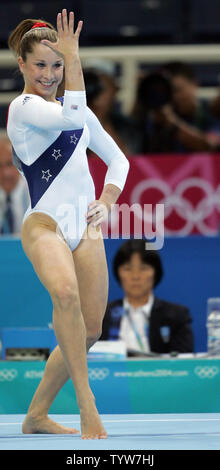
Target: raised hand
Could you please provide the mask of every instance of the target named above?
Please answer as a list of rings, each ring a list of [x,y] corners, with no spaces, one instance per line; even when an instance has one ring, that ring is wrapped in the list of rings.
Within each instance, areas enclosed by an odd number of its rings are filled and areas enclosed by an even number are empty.
[[[51,49],[59,56],[63,58],[66,56],[71,55],[78,54],[79,39],[80,33],[82,29],[83,21],[79,21],[76,30],[74,34],[74,13],[71,11],[69,14],[69,21],[68,19],[67,10],[63,8],[62,13],[58,13],[57,18],[57,22],[58,40],[56,43],[46,40],[42,40],[41,43],[45,45]]]

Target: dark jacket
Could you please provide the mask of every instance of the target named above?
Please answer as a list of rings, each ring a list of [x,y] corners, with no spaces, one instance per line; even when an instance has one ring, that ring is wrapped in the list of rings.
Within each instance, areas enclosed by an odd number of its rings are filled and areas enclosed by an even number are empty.
[[[160,353],[169,353],[173,351],[180,352],[193,352],[194,348],[193,343],[193,335],[191,325],[191,318],[187,307],[165,301],[155,297],[149,320],[149,343],[151,352]],[[121,321],[123,314],[123,299],[119,299],[108,304],[104,319],[101,340],[115,340],[119,339],[119,333]]]

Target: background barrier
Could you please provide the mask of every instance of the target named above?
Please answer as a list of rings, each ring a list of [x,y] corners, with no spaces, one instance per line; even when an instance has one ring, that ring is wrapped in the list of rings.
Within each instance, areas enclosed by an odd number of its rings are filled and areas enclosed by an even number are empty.
[[[130,169],[124,190],[116,203],[121,204],[125,203],[131,206],[136,202],[144,208],[144,204],[153,204],[154,214],[156,204],[164,204],[165,218],[165,235],[186,236],[190,234],[215,235],[219,233],[220,223],[220,155],[207,154],[174,155],[159,155],[133,156],[130,160]],[[102,190],[106,166],[98,157],[89,159],[89,165],[95,184],[98,198]],[[111,232],[113,236],[117,232],[118,224],[118,218],[116,213]],[[135,221],[138,217],[139,212],[135,213],[133,223],[131,219],[131,234],[133,232]],[[143,220],[143,212],[141,215]]]
[[[109,362],[95,361],[88,361],[88,369],[91,388],[96,398],[96,402],[99,412],[104,414],[131,413],[199,413],[220,412],[220,397],[219,393],[220,383],[220,359],[180,359],[158,360],[154,359],[139,361],[133,360]],[[6,362],[0,362],[0,413],[26,413],[29,404],[43,374],[45,362]],[[75,394],[70,379],[59,393],[50,409],[50,413],[60,414],[67,413],[73,414],[78,413]]]

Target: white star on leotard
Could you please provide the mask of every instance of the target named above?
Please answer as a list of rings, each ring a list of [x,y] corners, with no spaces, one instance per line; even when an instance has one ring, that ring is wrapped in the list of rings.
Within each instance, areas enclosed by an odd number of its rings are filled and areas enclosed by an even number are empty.
[[[59,148],[57,151],[55,148],[52,154],[52,155],[55,159],[56,160],[60,157],[62,157],[61,151]]]
[[[75,132],[74,134],[70,136],[70,140],[71,138],[70,143],[73,143],[75,145],[78,139],[76,135],[75,136]]]
[[[47,171],[42,170],[42,172],[43,174],[41,179],[45,179],[48,183],[50,177],[52,177],[52,175],[50,173],[50,169],[46,170]],[[46,175],[48,176],[45,176]]]

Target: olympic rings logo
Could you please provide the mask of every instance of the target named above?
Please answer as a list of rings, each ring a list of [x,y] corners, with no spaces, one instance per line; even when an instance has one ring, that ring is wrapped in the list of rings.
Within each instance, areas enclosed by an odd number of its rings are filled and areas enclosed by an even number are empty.
[[[12,381],[16,378],[18,374],[17,370],[13,369],[3,369],[1,370],[0,371],[0,382],[8,381]]]
[[[199,377],[203,379],[204,378],[208,378],[210,379],[216,376],[219,372],[219,368],[216,366],[208,367],[210,366],[197,366],[194,371],[195,371],[195,374],[199,376]]]
[[[101,369],[102,368],[96,368],[94,369],[88,369],[88,374],[90,379],[93,380],[104,380],[109,374],[109,369],[105,368]]]
[[[149,178],[137,184],[131,193],[130,199],[130,203],[133,204],[137,203],[141,204],[141,198],[144,192],[148,190],[156,189],[163,193],[163,197],[156,204],[164,204],[164,216],[165,222],[173,210],[183,219],[185,220],[185,224],[183,228],[174,230],[165,227],[165,233],[169,235],[177,233],[184,236],[190,234],[194,228],[197,228],[201,234],[210,235],[216,234],[216,230],[208,226],[208,225],[205,221],[213,212],[215,209],[220,214],[220,183],[216,189],[214,189],[211,183],[204,179],[197,177],[191,177],[181,181],[175,188],[171,188],[168,183],[160,179],[153,178]],[[205,193],[205,196],[199,201],[195,207],[190,200],[185,197],[184,196],[185,191],[196,188]],[[145,214],[144,219],[149,222],[149,214]],[[156,216],[154,208],[153,219],[154,221]],[[141,218],[137,210],[137,212],[136,217]]]

